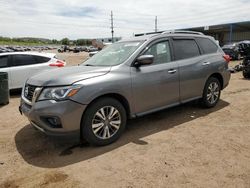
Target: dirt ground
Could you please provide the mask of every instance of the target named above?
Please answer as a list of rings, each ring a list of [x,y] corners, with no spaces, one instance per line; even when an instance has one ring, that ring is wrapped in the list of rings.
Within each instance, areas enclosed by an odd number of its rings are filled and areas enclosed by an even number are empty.
[[[83,63],[88,57],[89,59],[89,56],[87,52],[73,53],[74,52],[66,53],[58,53],[54,50],[50,51],[49,52],[57,54],[58,59],[66,61],[67,65],[68,66],[72,66],[77,65]]]
[[[50,138],[32,128],[26,118],[18,113],[18,107],[21,94],[15,93],[11,95],[10,104],[0,107],[0,187],[123,187],[127,188],[138,187],[224,187],[250,187],[250,115],[249,111],[250,103],[250,80],[243,79],[241,73],[234,73],[229,85],[222,93],[221,100],[215,108],[209,109],[202,109],[195,103],[190,103],[130,121],[124,134],[116,143],[103,147],[94,147],[86,145],[80,145],[75,141],[71,141],[55,138]],[[76,54],[59,54],[58,57],[66,60],[69,65],[75,65],[81,62],[87,55],[86,53]]]

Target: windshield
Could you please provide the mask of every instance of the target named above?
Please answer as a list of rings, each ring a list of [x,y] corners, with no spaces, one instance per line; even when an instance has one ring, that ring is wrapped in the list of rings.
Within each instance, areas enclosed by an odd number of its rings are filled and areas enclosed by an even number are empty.
[[[111,66],[118,65],[122,63],[131,56],[133,52],[139,47],[142,42],[134,41],[130,42],[121,42],[115,43],[109,46],[108,46],[83,63],[82,66]]]

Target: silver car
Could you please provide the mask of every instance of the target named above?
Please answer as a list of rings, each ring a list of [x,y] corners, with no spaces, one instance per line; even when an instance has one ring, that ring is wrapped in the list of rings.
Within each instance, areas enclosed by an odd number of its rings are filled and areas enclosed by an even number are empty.
[[[175,31],[137,37],[115,43],[107,47],[95,55],[79,66],[72,67],[68,67],[39,74],[28,79],[22,92],[20,111],[26,115],[32,125],[39,130],[49,135],[64,135],[77,134],[80,139],[84,139],[90,143],[96,145],[104,145],[112,143],[120,137],[125,128],[127,119],[141,116],[167,108],[194,100],[200,99],[203,106],[208,107],[214,107],[219,100],[221,91],[228,85],[230,78],[230,72],[228,68],[229,57],[223,53],[212,37],[206,36],[200,33],[179,31]]]

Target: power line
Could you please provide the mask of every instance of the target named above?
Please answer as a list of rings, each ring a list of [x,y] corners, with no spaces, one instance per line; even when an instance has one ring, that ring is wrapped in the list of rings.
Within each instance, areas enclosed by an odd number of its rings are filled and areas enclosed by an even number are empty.
[[[157,15],[155,18],[155,32],[157,32],[158,31],[157,26]]]
[[[113,18],[113,11],[111,11],[111,30],[112,40],[112,44],[114,41],[114,31]]]

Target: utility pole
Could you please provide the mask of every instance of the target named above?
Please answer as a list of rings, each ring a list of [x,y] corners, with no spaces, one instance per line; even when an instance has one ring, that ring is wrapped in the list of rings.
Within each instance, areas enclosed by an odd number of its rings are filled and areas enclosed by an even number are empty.
[[[114,32],[113,19],[113,12],[111,10],[111,28],[112,40],[112,44],[114,41]]]
[[[158,31],[157,26],[157,20],[158,22],[157,17],[156,15],[155,20],[155,32],[157,32]]]

